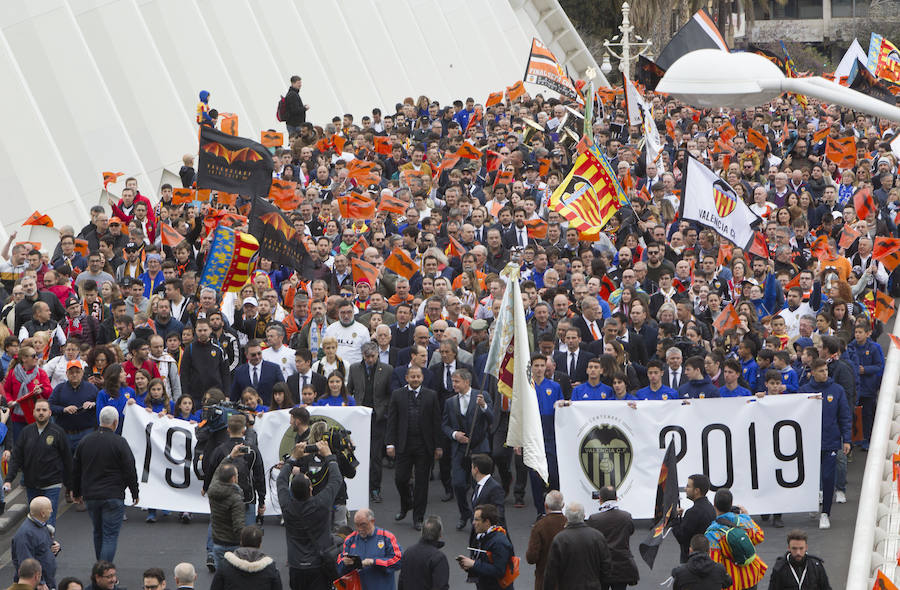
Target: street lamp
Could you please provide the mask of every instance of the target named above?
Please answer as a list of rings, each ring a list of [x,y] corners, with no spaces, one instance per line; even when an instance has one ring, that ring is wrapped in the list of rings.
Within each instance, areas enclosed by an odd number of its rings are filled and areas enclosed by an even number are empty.
[[[610,61],[610,57],[608,52],[604,52],[602,63],[600,67],[601,72],[605,75],[609,75],[612,71],[612,66]]]
[[[785,92],[802,94],[871,114],[875,116],[900,122],[900,108],[819,77],[797,78],[786,78],[779,68],[767,59],[756,54],[745,52],[730,53],[716,49],[702,49],[685,54],[668,69],[656,88],[657,92],[668,94],[691,105],[706,108],[748,108],[767,103]]]
[[[625,1],[622,5],[622,24],[618,27],[621,34],[613,37],[611,42],[605,39],[603,44],[607,51],[619,59],[619,69],[625,78],[630,78],[631,62],[647,51],[652,44],[652,40],[645,40],[637,34],[632,35],[634,28],[630,22],[630,5]],[[605,53],[601,71],[607,74],[612,70],[609,60],[609,55]],[[621,48],[621,54],[617,53],[612,48]],[[637,50],[636,54],[632,55],[632,50]]]

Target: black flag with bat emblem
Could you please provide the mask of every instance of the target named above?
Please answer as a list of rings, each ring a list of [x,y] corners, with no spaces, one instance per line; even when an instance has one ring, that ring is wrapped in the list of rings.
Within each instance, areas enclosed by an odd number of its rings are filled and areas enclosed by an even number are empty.
[[[676,517],[679,506],[679,494],[677,470],[677,461],[674,440],[670,440],[661,466],[655,503],[654,518],[655,524],[647,539],[639,544],[639,551],[643,559],[648,565],[652,569],[660,545],[671,522]]]
[[[211,189],[248,196],[264,196],[269,193],[274,165],[272,156],[268,148],[251,140],[223,133],[204,124],[200,129],[200,145],[197,175],[197,187],[203,189]]]
[[[254,197],[249,218],[249,233],[259,241],[259,255],[273,261],[275,263],[293,268],[302,277],[309,278],[315,264],[302,240],[302,236],[297,232],[277,207],[261,197]]]

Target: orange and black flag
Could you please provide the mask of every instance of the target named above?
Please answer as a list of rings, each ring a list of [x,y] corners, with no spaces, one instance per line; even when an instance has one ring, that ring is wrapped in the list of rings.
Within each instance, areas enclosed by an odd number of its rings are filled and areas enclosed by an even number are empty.
[[[735,136],[736,138],[737,133],[736,129],[730,121],[726,121],[721,125],[717,128],[720,138],[726,142],[731,142]]]
[[[322,138],[317,141],[315,145],[318,151],[323,153],[329,151],[333,147],[330,141],[326,138]]]
[[[338,199],[341,217],[348,219],[357,219],[366,220],[375,217],[376,204],[374,200],[355,193],[351,193],[345,196],[339,196]]]
[[[224,206],[236,205],[238,195],[222,191],[218,191],[216,195],[216,200],[217,206],[223,207]]]
[[[104,189],[106,189],[109,183],[116,183],[120,176],[125,175],[121,172],[102,172],[103,184]]]
[[[373,136],[375,152],[382,155],[390,156],[392,152],[392,143],[389,137],[379,136]]]
[[[433,176],[435,180],[438,180],[444,170],[450,170],[454,168],[459,161],[461,157],[458,153],[453,154],[447,153],[442,159],[440,164],[434,170]],[[461,150],[470,144],[466,143],[460,148]]]
[[[884,237],[879,236],[875,238],[873,252],[873,258],[883,264],[889,274],[900,264],[900,239]]]
[[[359,236],[354,244],[347,253],[349,258],[361,258],[365,251],[365,249],[369,247],[367,240],[363,236]]]
[[[384,261],[384,266],[399,275],[409,280],[415,273],[419,271],[419,267],[411,257],[403,250],[396,247]]]
[[[358,570],[353,570],[348,573],[333,581],[333,584],[336,590],[362,590],[361,578]]]
[[[263,196],[268,195],[274,169],[272,155],[267,147],[257,142],[218,131],[209,126],[205,125],[200,127],[200,148],[197,175],[197,187],[201,189],[211,189],[251,196]]]
[[[497,152],[490,150],[486,150],[486,154],[485,165],[487,172],[491,172],[499,169],[502,159],[501,155]]]
[[[330,142],[334,149],[335,154],[339,155],[343,153],[343,149],[346,142],[346,138],[336,135],[331,135]]]
[[[400,215],[404,215],[410,204],[399,198],[389,195],[383,195],[377,209],[380,211],[384,211]]]
[[[827,235],[824,234],[817,237],[810,245],[810,252],[813,258],[823,258],[832,259],[835,257],[835,253],[829,243]]]
[[[490,93],[485,103],[485,107],[490,107],[499,104],[503,99],[503,91],[494,92]]]
[[[667,530],[671,525],[671,521],[676,517],[679,504],[679,494],[677,468],[677,459],[674,438],[670,438],[666,452],[661,466],[656,495],[654,517],[655,525],[646,540],[639,545],[640,555],[652,570],[660,546]]]
[[[875,319],[883,323],[887,323],[894,315],[895,311],[895,303],[894,299],[884,292],[877,291],[875,295],[876,304],[874,314]]]
[[[183,242],[186,238],[182,235],[172,226],[163,222],[160,222],[160,233],[162,244],[165,246],[174,247]]]
[[[717,316],[714,321],[713,324],[717,335],[721,336],[727,331],[736,327],[740,324],[740,319],[732,303],[729,303]]]
[[[252,205],[250,213],[249,233],[255,237],[259,243],[259,255],[270,260],[275,264],[292,267],[302,277],[310,277],[315,264],[302,240],[283,213],[274,205],[263,198],[255,197],[252,201]]]
[[[360,258],[351,258],[352,275],[354,283],[355,283],[364,278],[368,280],[370,285],[374,287],[379,273],[378,269],[373,265]]]
[[[481,151],[472,144],[466,140],[461,146],[455,154],[461,158],[476,160],[480,159],[483,155]]]
[[[231,113],[220,113],[219,118],[219,123],[221,131],[229,135],[236,136],[238,135],[238,115]]]
[[[760,232],[755,232],[754,241],[749,245],[748,252],[766,259],[770,257],[768,246],[765,235]]]
[[[283,133],[278,132],[271,130],[261,132],[261,138],[260,143],[265,146],[278,148],[283,146],[284,142],[284,137]]]
[[[541,240],[546,239],[549,226],[548,222],[540,218],[527,221],[526,220],[527,234],[530,239]]]
[[[898,588],[880,569],[877,573],[876,580],[872,590],[898,590]],[[900,478],[898,478],[898,489],[900,489]],[[896,338],[892,333],[892,338]]]
[[[455,238],[451,235],[448,235],[448,244],[445,250],[445,254],[449,257],[461,257],[465,254],[466,250],[464,246]]]
[[[862,235],[849,224],[845,224],[842,229],[838,244],[840,248],[847,249]]]
[[[348,179],[356,181],[357,185],[364,186],[377,182],[378,176],[374,171],[377,163],[358,159],[354,159],[347,163],[346,168],[348,171]]]
[[[551,159],[547,158],[539,158],[538,161],[539,166],[538,173],[539,176],[542,177],[546,176],[550,170],[552,163]]]
[[[195,198],[195,190],[190,188],[175,188],[173,191],[173,196],[172,203],[177,205],[194,202]]]
[[[817,144],[824,140],[828,135],[831,130],[831,127],[827,126],[820,129],[813,134],[812,141]]]
[[[506,90],[509,102],[513,102],[525,94],[526,92],[523,81],[519,80],[512,85],[506,88]]]
[[[844,169],[853,168],[856,164],[857,157],[856,142],[854,137],[850,136],[836,139],[829,137],[826,138],[826,142],[825,155],[827,159],[835,163],[839,168]]]
[[[296,193],[297,183],[292,181],[287,181],[280,179],[273,179],[269,192],[269,196],[278,207],[284,211],[294,211],[303,199]]]
[[[24,226],[28,225],[35,226],[44,226],[48,227],[53,228],[54,226],[52,219],[46,214],[42,214],[38,211],[34,211],[22,225]]]
[[[755,129],[751,128],[747,130],[747,141],[759,149],[765,151],[768,147],[768,140],[763,133]]]
[[[498,172],[494,181],[494,186],[501,184],[511,184],[514,179],[514,170],[502,170]]]
[[[870,188],[861,188],[854,193],[853,198],[853,205],[858,218],[865,221],[871,212],[876,210],[874,199]]]

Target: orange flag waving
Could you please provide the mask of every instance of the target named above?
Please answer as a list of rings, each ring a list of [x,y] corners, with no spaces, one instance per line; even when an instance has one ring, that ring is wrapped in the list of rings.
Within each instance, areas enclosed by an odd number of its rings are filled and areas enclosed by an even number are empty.
[[[395,213],[399,215],[403,215],[410,204],[399,198],[389,195],[383,195],[377,209],[380,211],[385,211],[391,213]]]
[[[873,258],[884,265],[888,273],[892,272],[900,263],[900,239],[883,237],[880,236],[875,238],[873,252]]]
[[[269,130],[261,132],[261,144],[266,147],[282,147],[284,143],[284,137],[282,133]]]
[[[726,121],[721,125],[717,128],[720,138],[726,142],[730,142],[737,134],[737,132],[733,125],[730,121]]]
[[[716,318],[713,324],[717,334],[721,335],[728,330],[740,325],[740,319],[732,303],[729,303],[720,313]]]
[[[826,138],[826,144],[825,155],[827,159],[837,164],[838,168],[846,169],[853,168],[856,164],[857,155],[856,150],[856,142],[853,136],[836,139]]]
[[[375,162],[354,159],[347,163],[346,168],[348,171],[348,179],[356,181],[360,185],[365,186],[377,180],[377,175],[373,172],[376,166]]]
[[[376,153],[387,156],[391,155],[392,151],[392,144],[390,138],[381,136],[374,136],[374,145]]]
[[[865,221],[871,212],[876,210],[874,199],[870,188],[864,188],[857,190],[853,196],[853,204],[858,218]]]
[[[275,204],[284,211],[292,211],[299,206],[301,199],[296,193],[297,183],[292,181],[287,181],[280,179],[272,179],[269,194]]]
[[[510,86],[506,89],[509,101],[512,102],[516,100],[522,96],[526,93],[522,79]]]
[[[461,257],[466,251],[465,247],[455,238],[451,235],[448,235],[448,244],[445,250],[445,254],[450,257],[456,256],[457,257]]]
[[[351,193],[345,196],[339,196],[338,199],[341,216],[347,219],[370,219],[375,216],[376,205],[374,200],[355,193]]]
[[[163,222],[160,222],[160,232],[162,244],[166,246],[174,247],[186,239],[172,226]]]
[[[548,222],[547,222],[542,219],[535,219],[533,220],[526,221],[527,233],[528,237],[531,239],[541,240],[546,239],[549,226]]]
[[[37,226],[44,226],[52,228],[54,225],[52,219],[48,215],[39,213],[39,211],[34,211],[29,218],[21,225],[26,226],[26,225]]]
[[[502,170],[497,173],[494,183],[494,187],[498,184],[511,184],[514,179],[514,170]]]
[[[419,269],[419,267],[412,258],[407,255],[406,252],[399,248],[395,248],[384,261],[384,266],[403,277],[409,280]]]
[[[121,172],[102,172],[103,184],[105,190],[109,183],[116,183],[118,178],[125,174]]]
[[[846,249],[850,247],[854,243],[856,239],[860,237],[860,233],[851,226],[847,224],[845,224],[842,229],[839,241],[839,247]]]
[[[876,305],[874,315],[875,318],[883,323],[887,323],[893,316],[895,312],[895,301],[887,294],[879,291],[875,293]]]
[[[810,245],[810,252],[814,258],[834,258],[835,254],[829,243],[827,235],[824,234],[817,237]]]
[[[346,138],[336,135],[332,135],[331,139],[331,143],[334,147],[335,153],[339,155],[343,153],[343,149],[346,142]]]
[[[172,203],[176,205],[184,204],[189,203],[195,200],[194,189],[188,188],[174,188],[173,191],[173,196]]]
[[[759,149],[765,151],[768,147],[768,141],[764,134],[757,130],[750,127],[747,132],[747,141],[754,145]]]
[[[877,577],[874,585],[872,590],[898,590],[898,588],[880,569],[877,573]],[[892,338],[894,338],[892,333]]]
[[[831,129],[831,128],[827,126],[817,131],[813,134],[812,141],[817,144],[824,140],[828,135]]]
[[[353,280],[355,283],[364,278],[368,280],[370,285],[374,287],[376,281],[378,276],[378,269],[373,265],[359,258],[352,258],[351,261]]]
[[[455,154],[461,158],[471,159],[473,160],[480,159],[483,155],[481,151],[469,142],[466,140]]]
[[[494,92],[490,93],[485,103],[485,107],[490,107],[500,103],[503,98],[503,91]]]

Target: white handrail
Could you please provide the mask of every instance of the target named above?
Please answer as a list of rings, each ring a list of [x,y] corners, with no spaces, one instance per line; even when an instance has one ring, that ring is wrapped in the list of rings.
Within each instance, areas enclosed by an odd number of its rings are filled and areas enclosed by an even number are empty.
[[[868,590],[872,588],[874,575],[879,568],[896,583],[896,543],[899,531],[887,531],[880,525],[885,515],[889,514],[896,517],[900,509],[897,499],[897,492],[892,480],[892,454],[896,448],[893,427],[898,409],[897,401],[898,385],[900,381],[900,349],[889,342],[882,382],[878,395],[877,406],[863,478],[846,586],[846,590]],[[894,321],[894,335],[900,336],[900,321]]]

